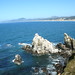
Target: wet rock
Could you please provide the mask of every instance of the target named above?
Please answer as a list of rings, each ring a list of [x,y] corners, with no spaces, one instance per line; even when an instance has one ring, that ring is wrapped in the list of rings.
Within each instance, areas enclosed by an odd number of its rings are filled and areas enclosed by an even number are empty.
[[[55,64],[55,66],[57,73],[58,74],[63,72],[63,66],[60,64]]]
[[[43,72],[47,73],[47,71],[46,67],[44,67],[42,68]]]
[[[32,51],[32,47],[30,45],[26,45],[22,47],[22,49],[28,51],[29,52],[30,51],[31,52]]]
[[[56,48],[63,50],[69,50],[69,48],[67,48],[64,44],[60,43],[59,42],[56,46]]]
[[[20,55],[19,54],[15,55],[15,59],[11,61],[18,65],[22,64],[24,61],[22,61],[22,59]]]

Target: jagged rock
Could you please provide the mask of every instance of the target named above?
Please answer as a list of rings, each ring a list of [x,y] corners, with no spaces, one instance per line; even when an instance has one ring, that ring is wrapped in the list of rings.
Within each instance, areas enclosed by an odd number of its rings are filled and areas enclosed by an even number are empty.
[[[73,48],[75,51],[75,39],[73,39]]]
[[[54,53],[59,51],[57,49],[56,51],[52,43],[42,37],[37,34],[36,33],[34,39],[33,37],[32,48],[33,48],[33,52],[37,52],[38,54],[41,53],[50,53],[48,52]]]
[[[55,47],[52,43],[40,36],[36,33],[34,37],[32,42],[32,46],[31,47],[28,45],[23,46],[22,49],[26,50],[27,51],[31,52],[35,54],[45,54],[52,53],[56,53],[61,50],[55,49]]]
[[[71,55],[70,51],[71,53],[71,50],[74,50],[75,48],[75,40],[73,39],[65,33],[64,34],[64,44],[60,43],[55,46],[50,42],[46,39],[44,39],[44,38],[40,36],[36,33],[32,41],[32,45],[25,44],[23,43],[24,46],[21,48],[31,53],[37,54],[41,54],[42,56],[42,54],[55,53],[59,53],[64,54],[65,52],[65,55],[68,55],[66,54]],[[64,53],[62,50],[65,50]],[[21,42],[21,44],[22,44],[22,43]],[[69,54],[68,54],[68,53],[69,53]]]
[[[75,39],[72,38],[65,33],[64,34],[64,43],[66,46],[67,47],[73,50],[75,50]]]
[[[15,59],[11,61],[18,65],[22,64],[24,61],[22,61],[22,59],[20,55],[19,54],[15,55]]]
[[[67,48],[64,44],[60,43],[59,42],[56,46],[56,48],[63,50],[69,50],[69,48]]]

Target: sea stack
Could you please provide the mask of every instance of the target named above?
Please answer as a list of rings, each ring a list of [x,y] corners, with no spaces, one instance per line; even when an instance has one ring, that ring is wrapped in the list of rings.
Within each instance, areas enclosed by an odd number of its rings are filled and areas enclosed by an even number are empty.
[[[27,51],[31,52],[35,54],[42,54],[40,55],[45,54],[52,53],[56,53],[60,50],[54,48],[56,47],[50,42],[46,39],[44,39],[44,38],[40,36],[36,33],[32,41],[32,46],[26,45],[21,48]]]
[[[11,61],[18,65],[22,64],[24,61],[22,61],[22,59],[20,55],[18,54],[16,54],[15,57],[15,59]]]
[[[65,46],[73,50],[75,50],[75,39],[72,38],[65,33],[64,34],[64,42]]]

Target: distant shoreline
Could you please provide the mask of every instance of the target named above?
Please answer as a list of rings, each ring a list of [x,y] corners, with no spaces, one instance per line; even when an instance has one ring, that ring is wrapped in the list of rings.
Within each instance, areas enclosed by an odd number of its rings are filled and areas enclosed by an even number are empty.
[[[75,18],[74,20],[32,20],[20,21],[6,21],[0,22],[1,23],[12,23],[25,22],[67,22],[65,21],[72,22],[70,21],[75,22]]]
[[[33,21],[75,21],[75,19],[73,20],[30,20]]]

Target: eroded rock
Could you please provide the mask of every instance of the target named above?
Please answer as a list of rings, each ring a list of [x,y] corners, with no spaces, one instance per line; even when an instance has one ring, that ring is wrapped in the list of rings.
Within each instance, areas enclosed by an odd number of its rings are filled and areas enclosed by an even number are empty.
[[[18,65],[22,64],[24,61],[22,61],[22,59],[20,55],[18,54],[16,54],[15,57],[15,59],[11,61]]]
[[[57,53],[61,50],[56,49],[54,45],[46,39],[44,39],[44,38],[40,36],[36,33],[32,41],[32,46],[26,45],[21,48],[32,53],[37,54],[42,54],[40,55],[44,54],[53,53]]]
[[[73,50],[75,50],[75,39],[72,38],[65,33],[64,34],[64,42],[65,46]]]
[[[56,46],[56,48],[63,50],[69,50],[69,48],[67,48],[64,44],[60,43],[59,42]]]

